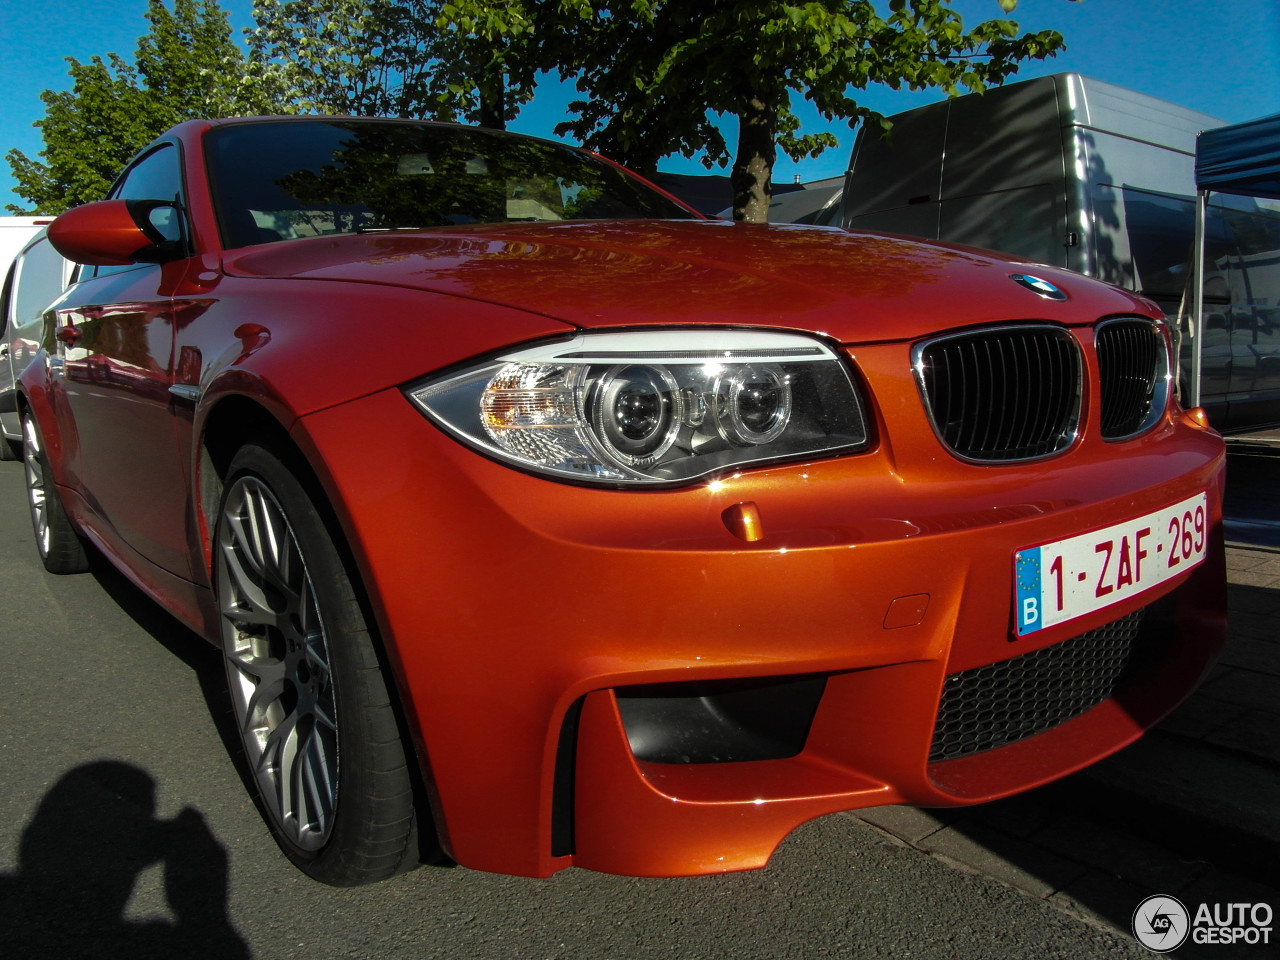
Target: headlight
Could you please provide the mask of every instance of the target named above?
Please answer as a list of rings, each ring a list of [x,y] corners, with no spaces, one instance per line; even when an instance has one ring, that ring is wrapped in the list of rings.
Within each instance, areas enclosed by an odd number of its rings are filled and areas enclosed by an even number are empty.
[[[765,461],[856,450],[867,446],[866,423],[858,395],[841,360],[825,344],[804,336],[772,332],[683,330],[582,334],[569,341],[514,350],[459,372],[410,385],[405,393],[433,420],[465,442],[520,467],[561,478],[612,483],[673,483]]]

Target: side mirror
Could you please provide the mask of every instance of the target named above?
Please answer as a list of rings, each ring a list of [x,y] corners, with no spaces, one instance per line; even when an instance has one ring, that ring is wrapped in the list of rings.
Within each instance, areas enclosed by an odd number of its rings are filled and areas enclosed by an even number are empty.
[[[56,250],[69,260],[83,264],[114,266],[148,262],[157,263],[180,258],[185,254],[179,230],[180,214],[176,204],[164,201],[115,199],[82,205],[60,215],[48,228],[48,238]]]

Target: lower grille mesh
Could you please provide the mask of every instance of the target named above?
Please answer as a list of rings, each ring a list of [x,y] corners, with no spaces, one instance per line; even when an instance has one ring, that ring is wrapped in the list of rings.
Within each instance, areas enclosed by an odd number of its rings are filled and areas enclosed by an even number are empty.
[[[1120,685],[1133,658],[1145,610],[1138,610],[1109,624],[1050,647],[989,665],[946,677],[929,758],[930,762],[952,759],[1000,747],[1048,730],[1081,714],[1112,696]]]

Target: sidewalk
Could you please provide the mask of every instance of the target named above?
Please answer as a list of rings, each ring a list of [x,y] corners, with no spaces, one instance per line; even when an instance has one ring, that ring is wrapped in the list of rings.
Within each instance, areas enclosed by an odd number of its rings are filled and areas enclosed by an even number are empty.
[[[994,877],[1089,920],[1128,934],[1132,911],[1145,896],[1160,892],[1194,902],[1268,902],[1280,913],[1280,447],[1233,445],[1228,468],[1227,539],[1229,630],[1225,652],[1205,683],[1171,716],[1128,749],[1066,780],[1009,800],[958,810],[920,810],[904,806],[858,811],[857,817],[897,840],[966,869]],[[1258,948],[1183,946],[1177,956],[1259,957]]]

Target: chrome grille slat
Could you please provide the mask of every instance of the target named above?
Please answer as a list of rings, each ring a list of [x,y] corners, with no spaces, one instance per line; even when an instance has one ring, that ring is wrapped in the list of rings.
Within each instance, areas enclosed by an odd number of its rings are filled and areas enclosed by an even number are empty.
[[[1046,376],[1037,380],[1037,389],[1033,408],[1041,413],[1033,426],[1035,434],[1042,434],[1050,429],[1051,413],[1051,398],[1058,396],[1064,385],[1058,369],[1051,361],[1048,345],[1036,342],[1038,368],[1046,372]]]
[[[1168,385],[1166,376],[1167,356],[1162,333],[1156,323],[1140,319],[1120,319],[1098,325],[1095,337],[1101,388],[1102,436],[1109,440],[1123,439],[1147,429],[1161,413],[1167,400]]]
[[[983,330],[936,339],[917,346],[912,360],[932,424],[940,439],[960,458],[981,462],[1000,462],[1033,459],[1058,453],[1073,441],[1078,427],[1082,361],[1077,343],[1067,331],[1047,325],[1030,325]]]

